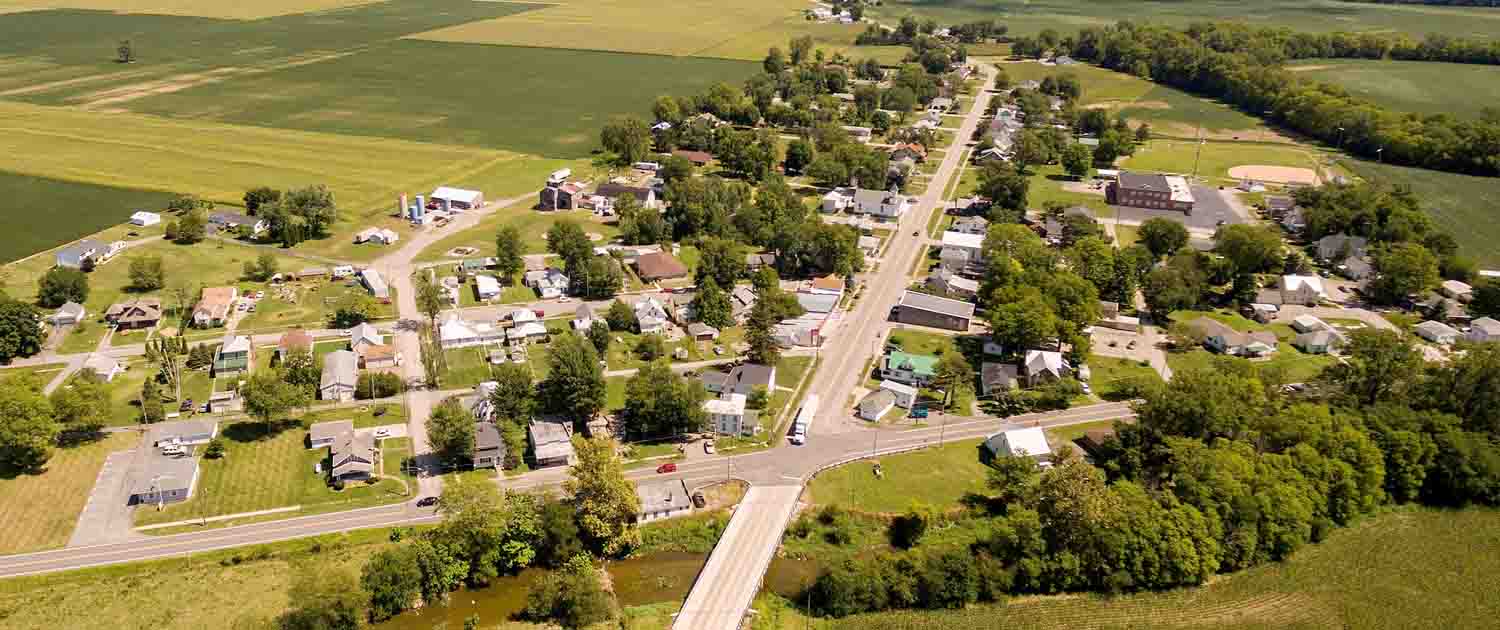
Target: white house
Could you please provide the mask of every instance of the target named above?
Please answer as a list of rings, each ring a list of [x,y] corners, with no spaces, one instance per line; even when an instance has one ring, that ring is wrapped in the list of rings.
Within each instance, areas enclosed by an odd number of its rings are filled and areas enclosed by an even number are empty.
[[[882,390],[891,392],[895,397],[894,404],[903,408],[911,408],[916,399],[918,391],[915,387],[895,381],[887,380],[883,380],[878,387]]]
[[[1459,331],[1439,321],[1424,321],[1414,327],[1415,332],[1421,337],[1431,342],[1443,345],[1448,345],[1454,343],[1460,335]]]
[[[684,479],[677,479],[655,484],[642,484],[636,488],[641,510],[636,515],[637,523],[644,523],[673,517],[689,513],[693,507]]]
[[[876,190],[858,189],[854,193],[852,212],[886,218],[898,218],[904,215],[910,208],[910,202],[908,198],[897,192]]]
[[[378,271],[372,268],[368,268],[360,271],[360,278],[362,283],[369,291],[373,297],[380,299],[388,299],[390,296],[389,288],[385,280]]]
[[[1500,341],[1500,320],[1488,317],[1482,317],[1472,321],[1470,330],[1467,336],[1467,340],[1472,342],[1481,343]]]
[[[1304,333],[1322,330],[1333,330],[1330,326],[1318,317],[1308,314],[1304,314],[1293,319],[1291,326],[1299,333]]]
[[[479,275],[475,277],[476,296],[480,300],[490,300],[499,296],[501,292],[501,288],[496,278],[485,275]]]
[[[1328,297],[1320,277],[1311,275],[1284,275],[1281,279],[1280,290],[1283,304],[1299,304],[1312,306],[1317,304]]]
[[[161,218],[159,213],[155,213],[143,211],[136,211],[131,215],[130,222],[134,226],[147,227],[160,224]]]
[[[565,294],[570,284],[570,279],[559,270],[552,267],[540,270],[529,271],[524,274],[523,281],[526,286],[536,291],[542,299],[553,299],[561,297]]]
[[[982,263],[982,254],[985,235],[953,231],[949,230],[943,233],[940,258],[946,261],[963,261],[969,265]]]
[[[485,322],[472,322],[464,320],[456,313],[450,313],[439,326],[439,343],[444,349],[503,343],[506,337],[506,330]]]
[[[877,421],[895,407],[895,395],[890,390],[880,389],[866,395],[857,405],[857,416],[868,421]]]
[[[848,210],[853,202],[853,196],[850,190],[845,188],[837,188],[823,195],[820,206],[820,210],[825,213],[835,213]]]
[[[723,397],[705,400],[703,407],[710,424],[719,434],[728,435],[754,435],[754,426],[748,426],[745,422],[747,395],[738,393],[730,393]]]
[[[357,357],[352,351],[340,350],[328,354],[324,356],[319,392],[320,400],[349,401],[353,399],[357,381]]]
[[[70,301],[61,306],[53,315],[49,316],[48,320],[54,325],[60,326],[65,325],[75,325],[83,321],[86,317],[86,309],[83,305]]]
[[[654,297],[649,297],[635,303],[634,309],[640,334],[660,333],[664,331],[669,317],[664,305]]]
[[[984,447],[996,456],[1007,456],[1028,457],[1043,460],[1052,454],[1043,429],[1039,427],[1030,427],[996,433],[985,440]],[[1043,466],[1048,463],[1043,461]]]
[[[1438,292],[1446,297],[1464,302],[1469,302],[1472,298],[1472,286],[1462,281],[1454,280],[1445,280],[1439,287]]]
[[[93,354],[85,362],[83,367],[86,369],[92,369],[100,380],[107,383],[112,381],[115,376],[124,371],[124,369],[117,360],[105,355]]]

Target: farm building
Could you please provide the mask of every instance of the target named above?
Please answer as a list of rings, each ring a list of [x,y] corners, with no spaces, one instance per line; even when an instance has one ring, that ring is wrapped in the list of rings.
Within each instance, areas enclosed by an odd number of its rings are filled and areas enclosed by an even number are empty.
[[[374,298],[381,299],[387,299],[390,297],[389,288],[385,280],[378,271],[372,268],[368,268],[359,272],[361,281]]]
[[[371,243],[383,245],[393,244],[399,240],[399,235],[392,230],[383,228],[377,228],[371,227],[357,233],[354,238],[354,243]]]
[[[438,205],[439,209],[451,211],[474,209],[484,205],[483,192],[443,186],[434,190],[430,196],[430,200]]]
[[[160,224],[161,220],[160,214],[151,212],[141,211],[137,211],[131,215],[130,224],[140,227],[147,227]]]

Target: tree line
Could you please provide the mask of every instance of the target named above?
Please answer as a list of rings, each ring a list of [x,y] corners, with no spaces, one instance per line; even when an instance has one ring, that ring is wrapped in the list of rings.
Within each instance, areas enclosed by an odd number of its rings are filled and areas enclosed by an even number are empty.
[[[1111,27],[1083,29],[1066,44],[1074,57],[1229,103],[1250,114],[1265,117],[1324,142],[1359,155],[1412,166],[1479,175],[1500,175],[1500,109],[1491,108],[1475,120],[1460,119],[1444,114],[1426,116],[1388,111],[1339,87],[1302,78],[1279,65],[1286,56],[1284,48],[1249,37],[1228,37],[1221,33],[1237,33],[1233,27],[1201,27],[1182,30],[1123,22]]]

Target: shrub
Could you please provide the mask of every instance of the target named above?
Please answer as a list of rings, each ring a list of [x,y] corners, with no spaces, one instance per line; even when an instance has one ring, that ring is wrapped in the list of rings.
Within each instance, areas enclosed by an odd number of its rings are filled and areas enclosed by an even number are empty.
[[[206,446],[204,452],[204,457],[210,459],[218,459],[223,457],[225,453],[225,447],[222,438],[215,437]]]

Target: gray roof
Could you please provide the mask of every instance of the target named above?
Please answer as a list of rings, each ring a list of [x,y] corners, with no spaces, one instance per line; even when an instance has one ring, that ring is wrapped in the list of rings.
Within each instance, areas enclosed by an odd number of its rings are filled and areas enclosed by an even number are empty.
[[[1143,174],[1127,172],[1121,172],[1118,177],[1120,186],[1127,189],[1153,191],[1171,193],[1171,188],[1163,174]]]
[[[1340,254],[1347,245],[1348,254],[1355,257],[1361,256],[1369,241],[1364,237],[1340,233],[1324,236],[1315,243],[1319,258],[1330,259]]]
[[[373,435],[350,430],[337,435],[330,447],[330,453],[333,466],[332,470],[333,476],[340,476],[352,473],[370,473],[374,471],[374,459],[373,452],[375,448]]]
[[[774,387],[772,379],[775,368],[761,364],[745,363],[733,368],[725,382],[726,389],[731,389],[736,393],[749,394],[755,386],[764,387],[770,389]]]
[[[1490,317],[1482,317],[1471,321],[1471,328],[1478,330],[1490,335],[1500,335],[1500,321]]]
[[[1283,196],[1266,196],[1265,201],[1269,210],[1276,211],[1283,211],[1288,210],[1295,206],[1295,202],[1291,197]]]
[[[1343,337],[1339,333],[1328,330],[1315,330],[1310,332],[1299,334],[1294,340],[1294,345],[1299,347],[1318,346],[1327,346],[1343,342]]]
[[[861,188],[856,190],[854,196],[855,202],[861,205],[880,204],[885,203],[886,200],[894,196],[899,196],[888,191],[865,189]]]
[[[1458,331],[1445,323],[1433,320],[1429,320],[1420,323],[1414,326],[1415,329],[1427,332],[1434,335],[1457,335]]]
[[[503,449],[504,443],[500,433],[495,424],[491,422],[481,421],[475,423],[475,447],[476,451],[499,449]]]
[[[842,296],[838,295],[805,293],[799,293],[795,294],[800,305],[809,312],[814,313],[830,313],[835,309]]]
[[[208,218],[210,223],[235,226],[242,225],[255,225],[258,221],[256,218],[239,213],[229,212],[215,212],[210,214]]]
[[[309,438],[311,442],[321,442],[330,441],[337,438],[341,434],[347,432],[352,432],[354,428],[353,422],[349,420],[342,420],[340,421],[334,421],[315,423],[309,427]]]
[[[334,385],[345,385],[352,387],[356,385],[357,379],[357,357],[352,351],[340,350],[328,354],[324,357],[320,388],[324,388]]]
[[[1019,370],[1016,365],[1006,363],[984,362],[981,368],[981,389],[984,394],[997,389],[1009,389],[1017,379]]]
[[[85,311],[84,306],[75,302],[70,301],[59,307],[57,312],[60,314],[66,314],[75,317],[80,317],[84,315]]]
[[[190,488],[196,475],[198,464],[197,458],[190,456],[166,456],[153,454],[144,457],[144,466],[135,470],[130,482],[130,494],[135,495],[148,493],[154,490],[170,491]]]
[[[151,425],[146,442],[152,445],[175,438],[185,438],[195,436],[210,436],[215,434],[217,429],[217,420],[182,420]]]
[[[901,306],[963,318],[972,318],[975,310],[975,304],[911,291],[906,291],[903,295],[900,302]]]
[[[859,404],[860,409],[862,414],[871,414],[875,412],[884,410],[895,404],[895,396],[891,391],[884,389],[880,389],[865,396]]]
[[[61,249],[56,255],[60,257],[71,258],[81,258],[86,254],[90,252],[96,252],[107,249],[107,245],[99,241],[90,239],[84,239]]]
[[[540,420],[536,420],[527,428],[533,447],[536,459],[541,460],[549,460],[567,457],[571,459],[573,448],[568,431],[564,423]]]
[[[699,374],[699,380],[707,387],[722,387],[728,382],[729,374],[716,370],[710,369]]]
[[[640,501],[642,513],[665,511],[690,508],[691,502],[685,483],[681,478],[675,480],[653,484],[642,484],[637,487],[637,494]]]
[[[694,337],[705,335],[715,335],[719,334],[718,329],[701,322],[692,322],[687,328],[688,334]]]

